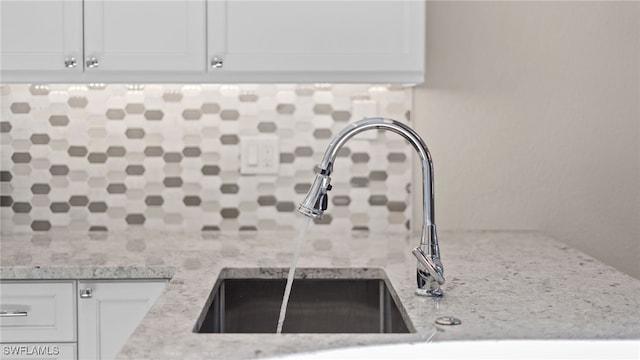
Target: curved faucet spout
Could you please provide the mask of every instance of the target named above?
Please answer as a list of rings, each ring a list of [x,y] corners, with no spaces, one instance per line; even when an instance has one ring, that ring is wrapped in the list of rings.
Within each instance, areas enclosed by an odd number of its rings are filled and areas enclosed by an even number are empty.
[[[420,246],[412,252],[418,260],[417,277],[418,287],[415,294],[427,296],[443,296],[439,286],[444,283],[443,269],[440,257],[434,215],[433,166],[431,156],[422,138],[412,129],[406,125],[394,120],[383,118],[366,118],[349,125],[337,134],[329,144],[318,167],[316,177],[305,199],[298,207],[298,211],[307,216],[319,219],[327,208],[328,200],[328,193],[331,189],[331,175],[336,157],[339,151],[346,142],[358,133],[369,130],[387,130],[398,134],[408,141],[418,153],[422,165],[423,218],[422,235]]]

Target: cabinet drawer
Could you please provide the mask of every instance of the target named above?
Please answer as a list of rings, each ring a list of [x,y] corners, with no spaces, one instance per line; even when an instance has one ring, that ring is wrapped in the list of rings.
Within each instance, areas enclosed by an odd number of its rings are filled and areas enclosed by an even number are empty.
[[[17,342],[75,342],[75,287],[73,281],[56,282],[44,281],[12,282],[0,282],[0,338],[2,343]]]
[[[76,360],[77,346],[75,343],[20,343],[14,343],[4,344],[1,345],[1,350],[0,357],[4,360]]]

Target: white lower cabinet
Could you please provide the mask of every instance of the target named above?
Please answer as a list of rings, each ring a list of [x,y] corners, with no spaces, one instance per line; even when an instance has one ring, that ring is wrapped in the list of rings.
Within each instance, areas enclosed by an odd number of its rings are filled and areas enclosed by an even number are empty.
[[[78,349],[79,359],[85,360],[96,359],[106,360],[113,359],[120,350],[166,285],[166,281],[79,281],[78,286],[79,297],[78,302]]]
[[[145,280],[112,280],[90,281],[86,280],[0,281],[0,359],[13,360],[23,359],[42,360],[69,360],[114,359],[117,354],[165,287],[167,280],[161,279]]]
[[[45,281],[5,282],[0,283],[0,342],[4,343],[15,342],[76,342],[76,310],[74,293],[75,281]]]

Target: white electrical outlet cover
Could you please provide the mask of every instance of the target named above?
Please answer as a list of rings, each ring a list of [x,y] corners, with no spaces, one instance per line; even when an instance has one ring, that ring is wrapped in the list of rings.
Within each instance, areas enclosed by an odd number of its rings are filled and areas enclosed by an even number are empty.
[[[264,135],[256,136],[241,136],[240,141],[240,173],[244,175],[276,175],[279,171],[279,161],[280,155],[278,138],[276,136]]]

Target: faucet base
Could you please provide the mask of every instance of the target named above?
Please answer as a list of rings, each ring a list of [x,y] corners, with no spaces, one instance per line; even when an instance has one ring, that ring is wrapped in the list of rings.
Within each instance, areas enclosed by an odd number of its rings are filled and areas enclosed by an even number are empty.
[[[416,288],[414,292],[415,294],[419,296],[430,297],[441,297],[443,296],[443,292],[440,288],[432,289]]]
[[[418,269],[416,273],[417,287],[414,292],[417,296],[432,297],[438,297],[438,298],[443,296],[443,292],[440,287],[438,282],[428,273],[422,270]]]

